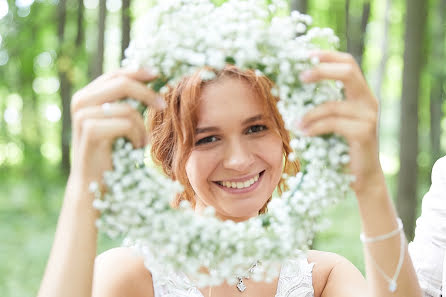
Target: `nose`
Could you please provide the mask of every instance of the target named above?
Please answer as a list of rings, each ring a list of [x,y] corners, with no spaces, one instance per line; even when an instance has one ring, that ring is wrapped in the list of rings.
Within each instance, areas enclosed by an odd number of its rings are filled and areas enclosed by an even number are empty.
[[[247,172],[250,167],[254,164],[255,159],[254,155],[252,151],[248,145],[239,140],[233,140],[226,145],[224,155],[223,165],[226,169],[230,169],[242,172]]]

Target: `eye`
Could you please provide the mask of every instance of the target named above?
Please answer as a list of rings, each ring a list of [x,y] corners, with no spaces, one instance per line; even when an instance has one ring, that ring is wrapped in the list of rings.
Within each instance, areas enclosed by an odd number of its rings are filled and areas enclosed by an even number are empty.
[[[247,131],[247,133],[256,133],[261,132],[267,130],[267,127],[264,125],[254,125],[250,127],[249,127]]]
[[[210,143],[217,141],[219,139],[215,136],[207,136],[209,137],[205,137],[199,140],[195,143],[196,146]]]

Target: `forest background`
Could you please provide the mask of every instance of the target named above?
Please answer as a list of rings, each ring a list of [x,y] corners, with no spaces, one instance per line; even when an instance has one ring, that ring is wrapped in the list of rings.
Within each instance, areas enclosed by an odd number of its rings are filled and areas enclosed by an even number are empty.
[[[154,1],[143,0],[8,0],[0,0],[0,275],[0,292],[2,296],[26,297],[36,294],[50,249],[70,165],[70,99],[74,92],[102,73],[119,67],[122,55],[129,42],[132,21],[152,6]],[[412,239],[416,216],[420,213],[420,201],[430,185],[430,174],[433,162],[446,152],[446,75],[445,38],[446,0],[290,0],[290,10],[296,9],[312,15],[315,26],[332,27],[340,38],[340,50],[349,52],[356,58],[381,104],[380,127],[380,156],[391,194],[404,223],[407,238]],[[359,239],[360,226],[355,199],[349,198],[323,214],[332,223],[315,238],[314,248],[336,252],[348,258],[364,273],[362,249]],[[101,235],[98,252],[120,244]],[[213,0],[220,3],[225,0]]]

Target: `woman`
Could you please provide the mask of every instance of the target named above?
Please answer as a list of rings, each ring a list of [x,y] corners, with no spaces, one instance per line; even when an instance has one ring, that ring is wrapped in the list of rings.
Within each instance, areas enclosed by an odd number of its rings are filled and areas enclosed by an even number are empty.
[[[144,267],[142,259],[123,248],[108,251],[98,257],[95,264],[97,231],[94,223],[99,214],[92,208],[92,195],[88,189],[89,182],[101,179],[103,171],[111,169],[111,145],[116,137],[125,136],[138,148],[148,142],[140,114],[123,104],[102,105],[128,97],[135,98],[159,111],[150,114],[153,147],[152,154],[168,175],[183,182],[187,191],[179,198],[193,201],[197,214],[207,205],[214,206],[218,218],[243,221],[265,210],[266,204],[281,178],[283,167],[283,156],[288,153],[288,139],[281,120],[269,94],[261,91],[262,84],[250,79],[252,74],[229,68],[211,82],[203,83],[195,77],[186,79],[166,97],[167,104],[142,83],[156,78],[145,70],[135,72],[123,70],[102,76],[77,93],[72,102],[74,160],[53,247],[40,291],[39,296],[142,296],[237,296],[241,294],[248,296],[330,296],[422,296],[409,256],[405,240],[401,246],[398,226],[395,212],[388,194],[378,157],[377,134],[377,101],[370,91],[354,59],[346,53],[321,51],[313,53],[322,63],[302,75],[301,81],[310,82],[326,79],[343,81],[347,101],[325,103],[307,114],[297,128],[311,136],[334,133],[344,136],[350,145],[351,162],[350,169],[356,179],[352,186],[357,196],[365,240],[367,281],[351,263],[338,255],[316,251],[309,251],[307,261],[284,263],[283,267],[294,269],[290,278],[277,279],[271,283],[244,280],[247,289],[243,294],[234,286],[226,284],[211,288],[180,288],[171,282],[160,284],[157,275],[153,275]],[[405,252],[395,292],[389,291],[388,276],[393,277],[401,251]]]

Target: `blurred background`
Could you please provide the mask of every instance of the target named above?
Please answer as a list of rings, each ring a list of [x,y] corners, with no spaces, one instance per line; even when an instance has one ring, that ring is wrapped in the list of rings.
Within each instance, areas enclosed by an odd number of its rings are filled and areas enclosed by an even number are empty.
[[[70,165],[70,118],[69,107],[72,94],[102,73],[119,67],[123,51],[128,45],[133,21],[153,5],[153,1],[143,0],[0,0],[0,291],[2,296],[29,296],[36,295],[51,245]],[[446,0],[290,0],[290,10],[296,9],[313,16],[314,26],[332,27],[340,38],[340,50],[350,52],[362,67],[370,86],[381,102],[380,135],[381,160],[392,197],[403,220],[407,237],[412,238],[416,218],[419,214],[420,202],[430,183],[430,171],[435,160],[446,153],[446,110],[445,101],[446,79],[445,38]],[[318,235],[313,248],[337,252],[349,259],[363,272],[362,246],[359,241],[360,226],[355,199],[350,197],[332,209],[326,210],[324,216],[331,221],[326,230]],[[99,251],[121,244],[101,236],[99,240]]]

